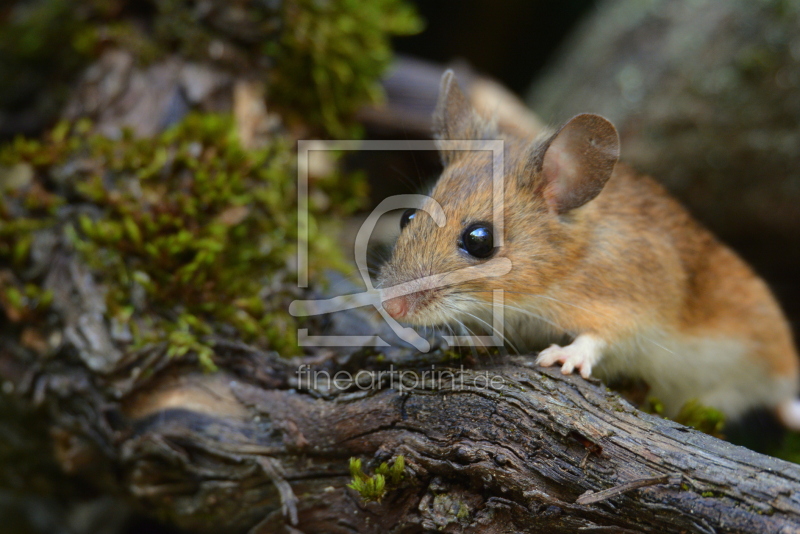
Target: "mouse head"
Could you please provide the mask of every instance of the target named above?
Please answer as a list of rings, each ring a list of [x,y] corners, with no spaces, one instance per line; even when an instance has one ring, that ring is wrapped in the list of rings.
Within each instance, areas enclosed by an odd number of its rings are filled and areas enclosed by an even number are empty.
[[[503,289],[506,303],[525,300],[531,295],[541,295],[561,277],[581,248],[581,236],[585,234],[584,214],[610,177],[619,155],[619,139],[614,126],[604,118],[591,114],[577,115],[554,133],[533,141],[500,134],[492,123],[479,115],[459,88],[450,70],[442,78],[440,94],[434,117],[435,134],[438,140],[483,140],[504,139],[503,229],[493,222],[493,164],[491,151],[449,150],[440,142],[440,153],[445,167],[426,204],[418,210],[406,210],[401,219],[401,232],[390,260],[382,268],[378,282],[384,290],[384,308],[392,317],[412,324],[427,325],[482,321],[491,314],[492,290]],[[441,206],[446,217],[445,225],[439,227],[428,214],[434,201]],[[497,277],[495,258],[507,258],[511,263],[511,272]],[[502,231],[502,246],[495,246]],[[474,276],[481,269],[487,269],[481,276]]]

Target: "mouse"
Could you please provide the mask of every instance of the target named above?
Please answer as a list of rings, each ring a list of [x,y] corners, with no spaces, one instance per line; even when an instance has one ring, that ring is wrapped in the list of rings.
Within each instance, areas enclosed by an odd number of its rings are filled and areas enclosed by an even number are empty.
[[[420,326],[442,326],[469,332],[492,323],[493,294],[502,289],[503,322],[509,343],[521,352],[541,349],[534,363],[607,381],[620,377],[644,380],[668,417],[675,417],[686,403],[693,401],[721,411],[729,422],[756,408],[772,409],[787,428],[800,429],[798,360],[790,326],[771,290],[748,264],[693,217],[661,184],[619,161],[620,139],[611,121],[592,113],[579,114],[560,126],[530,138],[499,130],[495,122],[476,111],[460,88],[451,70],[443,75],[433,123],[444,169],[422,205],[402,212],[400,234],[377,278],[383,309],[397,322]],[[502,228],[493,220],[492,153],[484,150],[452,150],[445,147],[447,140],[503,140]],[[500,276],[453,276],[467,268],[479,269],[498,257],[510,262],[510,271]],[[446,217],[441,225],[430,216],[435,202]]]

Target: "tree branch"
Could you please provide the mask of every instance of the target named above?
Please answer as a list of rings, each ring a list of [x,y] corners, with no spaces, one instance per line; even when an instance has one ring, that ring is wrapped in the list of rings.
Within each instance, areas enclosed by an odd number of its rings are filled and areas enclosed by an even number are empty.
[[[71,436],[56,455],[71,471],[114,486],[144,509],[195,533],[216,531],[264,533],[291,532],[548,532],[800,532],[800,467],[735,446],[671,422],[638,411],[596,383],[530,366],[530,358],[520,357],[469,368],[435,367],[441,376],[430,371],[437,354],[402,368],[403,376],[389,374],[377,357],[360,354],[340,362],[317,359],[314,371],[361,373],[362,385],[341,390],[303,389],[296,373],[301,361],[288,361],[233,343],[219,342],[216,356],[223,370],[213,374],[200,373],[189,361],[172,361],[150,379],[131,382],[131,367],[101,379],[82,365],[47,370],[45,394],[53,425]],[[359,495],[349,488],[348,458],[363,458],[368,471],[401,454],[407,462],[403,480],[389,489],[381,502],[363,503]],[[106,450],[107,463],[99,463],[91,452]],[[98,471],[98,466],[121,474],[116,479]],[[95,394],[89,396],[77,385],[89,383]],[[374,377],[375,387],[360,389]]]

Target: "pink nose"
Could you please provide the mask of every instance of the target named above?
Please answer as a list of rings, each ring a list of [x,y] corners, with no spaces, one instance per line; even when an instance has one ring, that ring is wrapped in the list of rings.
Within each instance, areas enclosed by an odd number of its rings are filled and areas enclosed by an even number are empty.
[[[408,313],[408,301],[405,295],[387,300],[382,303],[383,307],[392,318],[399,319],[403,318]]]

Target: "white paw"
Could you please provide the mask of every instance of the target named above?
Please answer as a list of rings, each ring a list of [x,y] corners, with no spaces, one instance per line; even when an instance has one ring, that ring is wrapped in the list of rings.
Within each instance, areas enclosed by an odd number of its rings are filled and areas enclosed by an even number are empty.
[[[592,367],[600,360],[605,342],[589,335],[580,335],[570,345],[563,347],[556,345],[552,345],[548,348],[540,352],[536,360],[536,364],[544,366],[551,366],[556,363],[562,364],[561,368],[562,374],[570,374],[577,368],[583,377],[588,379],[591,375]]]

